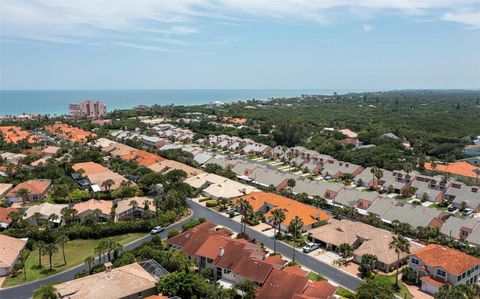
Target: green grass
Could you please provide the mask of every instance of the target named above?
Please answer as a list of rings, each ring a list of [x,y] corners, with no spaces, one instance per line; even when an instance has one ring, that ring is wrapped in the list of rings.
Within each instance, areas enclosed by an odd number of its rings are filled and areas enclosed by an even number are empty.
[[[382,282],[391,286],[395,293],[397,295],[402,298],[410,299],[414,298],[413,297],[409,292],[405,284],[400,280],[399,279],[399,284],[400,290],[397,291],[394,287],[395,281],[395,274],[389,275],[383,275],[379,274],[374,277],[374,279]]]
[[[413,198],[400,195],[397,195],[393,198],[395,199],[405,201],[411,200]]]
[[[316,281],[327,280],[324,277],[314,272],[309,272],[307,276],[308,279],[315,282]]]
[[[355,295],[354,293],[340,286],[337,289],[336,294],[342,298],[353,299]]]
[[[436,204],[433,204],[428,207],[433,208],[434,208],[438,210],[444,211],[447,210],[448,207],[442,206],[439,205],[435,203]]]
[[[102,240],[110,240],[124,245],[142,237],[146,233],[134,233],[110,237],[102,239],[91,240],[74,240],[65,244],[65,256],[66,254],[67,265],[64,265],[62,252],[60,245],[58,253],[54,254],[52,258],[53,269],[49,272],[49,258],[47,254],[42,257],[42,269],[38,269],[38,251],[32,251],[26,261],[27,276],[25,281],[24,278],[24,274],[20,273],[15,277],[10,277],[6,279],[2,286],[5,287],[16,285],[44,278],[69,269],[83,263],[86,257],[91,256],[95,256],[94,249]]]

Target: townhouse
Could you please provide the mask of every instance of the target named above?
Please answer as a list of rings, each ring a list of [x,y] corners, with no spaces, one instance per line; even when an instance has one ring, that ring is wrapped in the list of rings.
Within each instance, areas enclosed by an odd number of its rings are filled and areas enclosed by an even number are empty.
[[[44,129],[48,132],[55,135],[59,136],[64,139],[70,140],[72,142],[85,142],[93,138],[98,137],[94,133],[78,128],[72,126],[67,124],[55,123],[56,124],[44,126]]]
[[[346,176],[354,177],[359,174],[364,170],[361,166],[354,164],[346,162],[340,161],[335,161],[334,163],[330,163],[324,164],[323,168],[321,172],[322,176],[326,177],[337,178],[342,178]]]
[[[359,264],[361,263],[362,255],[367,253],[374,254],[378,260],[377,268],[385,272],[389,272],[398,266],[398,257],[396,252],[389,248],[389,244],[393,239],[394,235],[390,232],[360,222],[356,222],[348,220],[342,220],[330,219],[327,224],[309,231],[310,237],[314,242],[319,243],[322,248],[333,251],[340,245],[346,243],[352,246],[354,255],[353,260]],[[407,253],[400,253],[400,263],[403,263],[408,257]],[[419,247],[411,243],[412,250]]]
[[[277,190],[281,190],[288,186],[288,182],[290,179],[297,180],[301,180],[305,178],[299,176],[288,173],[281,172],[277,170],[274,170],[261,167],[263,168],[256,168],[248,177],[251,181],[251,182],[264,187],[268,188],[272,186]]]
[[[447,190],[444,195],[445,199],[452,202],[453,206],[454,206],[460,210],[467,208],[471,208],[476,212],[480,211],[480,187],[476,186],[468,186],[462,183],[456,182],[451,182]]]
[[[377,200],[381,200],[385,198],[376,192],[361,191],[354,189],[343,188],[334,198],[334,203],[349,207],[353,207],[361,209],[366,210]]]
[[[293,194],[298,194],[305,193],[312,197],[315,196],[319,196],[333,202],[337,195],[344,189],[345,189],[345,185],[337,183],[333,183],[322,181],[310,180],[306,179],[304,180],[300,180],[296,181],[296,185],[292,188]]]
[[[13,143],[15,144],[21,141],[24,141],[28,143],[36,143],[42,141],[39,137],[32,134],[27,131],[21,129],[20,127],[16,126],[0,126],[0,134],[3,139],[8,143]]]
[[[460,251],[436,244],[430,244],[423,248],[417,250],[410,254],[408,266],[415,272],[418,283],[421,283],[421,290],[429,293],[434,294],[445,284],[449,284],[453,286],[464,284],[471,284],[478,283],[478,279],[480,275],[480,259],[474,257]]]

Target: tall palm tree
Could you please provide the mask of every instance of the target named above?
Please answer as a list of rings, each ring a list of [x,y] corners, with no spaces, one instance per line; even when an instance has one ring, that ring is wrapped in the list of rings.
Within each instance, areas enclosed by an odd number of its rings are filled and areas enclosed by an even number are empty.
[[[98,208],[93,210],[93,214],[95,217],[96,224],[97,223],[101,222],[100,221],[100,216],[104,213],[99,209]]]
[[[58,252],[58,248],[56,244],[54,243],[47,243],[45,246],[45,253],[48,254],[49,258],[49,270],[52,271],[52,258],[53,254],[57,253]]]
[[[65,221],[65,224],[68,225],[71,223],[78,212],[76,209],[69,207],[64,207],[66,208],[62,208],[60,212],[64,221]]]
[[[298,236],[301,232],[302,227],[303,229],[304,224],[302,219],[297,216],[295,216],[291,221],[289,227],[289,229],[292,235],[293,241],[293,249],[292,260],[295,261],[295,252],[296,244],[298,237]]]
[[[38,268],[42,268],[42,254],[45,248],[45,242],[41,241],[36,241],[34,245],[34,248],[38,250],[38,254],[39,258],[38,263]]]
[[[375,175],[377,188],[378,188],[379,184],[380,181],[383,176],[383,170],[379,168],[378,168],[374,175]]]
[[[35,212],[33,215],[34,220],[35,218],[35,223],[38,228],[40,225],[40,219],[42,216],[42,214],[38,212]]]
[[[16,196],[22,199],[22,203],[25,204],[25,201],[30,199],[29,198],[31,197],[31,193],[28,189],[24,188],[21,188],[16,192]]]
[[[336,249],[336,251],[341,257],[344,262],[350,257],[353,256],[353,247],[348,243],[341,243]]]
[[[276,246],[277,236],[277,232],[279,233],[281,228],[281,224],[285,219],[285,214],[282,209],[278,208],[277,208],[273,210],[272,209],[271,216],[269,217],[272,222],[274,229],[274,253],[276,253]],[[278,232],[277,230],[276,228],[278,228]]]
[[[102,182],[102,187],[104,187],[106,191],[110,192],[111,191],[111,187],[116,183],[111,179],[107,179],[106,181]]]
[[[370,170],[370,171],[372,174],[373,185],[375,189],[378,185],[378,181],[377,183],[375,179],[376,177],[376,173],[378,170],[378,168],[376,167],[372,167]]]
[[[86,262],[84,263],[88,265],[88,270],[89,268],[88,272],[91,273],[91,269],[93,262],[94,264],[95,257],[91,256],[88,256],[84,261]]]
[[[242,214],[242,219],[241,234],[245,235],[246,231],[246,224],[248,215],[251,213],[252,209],[251,205],[250,204],[247,200],[242,197],[243,198],[240,198],[237,204],[240,210],[241,216]]]
[[[320,196],[316,195],[317,196],[313,196],[314,205],[318,210],[321,207],[325,206],[327,202],[328,201],[324,198]]]
[[[398,236],[394,236],[392,240],[389,244],[389,249],[390,249],[394,250],[397,254],[397,259],[396,276],[395,285],[398,289],[398,275],[400,264],[400,253],[410,253],[410,243],[406,238],[401,235],[396,235]]]
[[[65,242],[66,244],[69,240],[68,236],[64,233],[60,235],[59,236],[56,241],[60,244],[62,252],[64,263],[65,266],[67,263],[64,248]]]

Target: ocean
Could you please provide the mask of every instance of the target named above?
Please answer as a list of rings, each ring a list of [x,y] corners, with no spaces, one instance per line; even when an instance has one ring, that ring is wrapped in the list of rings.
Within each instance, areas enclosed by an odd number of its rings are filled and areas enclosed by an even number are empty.
[[[195,89],[169,90],[166,89],[162,90],[42,90],[0,91],[0,116],[11,115],[32,114],[42,114],[59,115],[68,113],[68,107],[69,103],[74,103],[83,101],[87,99],[102,100],[107,104],[108,110],[131,108],[140,104],[151,105],[155,104],[164,105],[170,104],[179,105],[194,105],[205,104],[216,101],[227,102],[236,100],[265,99],[272,97],[285,97],[298,96],[304,94],[326,94],[354,92],[356,90],[310,89],[286,89],[282,90],[274,89],[256,89],[252,90],[242,89],[205,89],[193,90]]]

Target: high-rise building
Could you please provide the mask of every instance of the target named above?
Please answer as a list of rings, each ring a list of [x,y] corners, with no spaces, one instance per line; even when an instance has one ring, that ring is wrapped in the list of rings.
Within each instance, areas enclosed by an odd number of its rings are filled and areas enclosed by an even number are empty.
[[[70,115],[75,118],[80,118],[84,117],[91,118],[98,118],[105,117],[107,113],[107,107],[105,103],[101,101],[87,100],[80,103],[73,103],[69,105]]]

